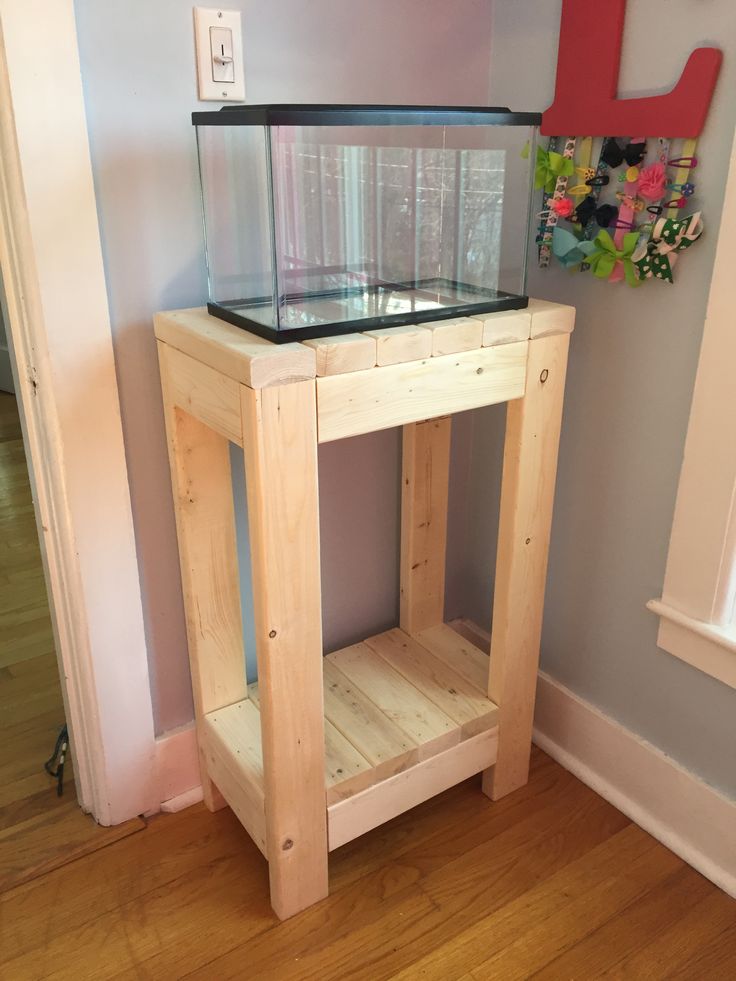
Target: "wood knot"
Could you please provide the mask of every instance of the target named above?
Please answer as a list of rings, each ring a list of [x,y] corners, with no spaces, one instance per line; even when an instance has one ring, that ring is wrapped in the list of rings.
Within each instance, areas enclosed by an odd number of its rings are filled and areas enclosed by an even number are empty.
[[[548,378],[549,374],[548,369],[544,368],[546,369],[543,369],[540,375],[540,381],[543,385],[544,384]]]
[[[282,846],[282,850],[288,850],[292,848],[294,844],[293,840],[288,838],[283,842]]]
[[[269,633],[269,638],[273,639],[274,638],[278,635],[277,634],[276,630],[271,630]]]

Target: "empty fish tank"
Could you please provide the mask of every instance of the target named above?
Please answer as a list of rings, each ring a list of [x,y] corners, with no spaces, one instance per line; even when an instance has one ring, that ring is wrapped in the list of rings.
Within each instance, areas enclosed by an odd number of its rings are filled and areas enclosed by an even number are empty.
[[[538,114],[491,108],[388,106],[269,105],[232,107],[192,113],[198,141],[209,281],[210,313],[277,342],[524,307],[527,242]]]

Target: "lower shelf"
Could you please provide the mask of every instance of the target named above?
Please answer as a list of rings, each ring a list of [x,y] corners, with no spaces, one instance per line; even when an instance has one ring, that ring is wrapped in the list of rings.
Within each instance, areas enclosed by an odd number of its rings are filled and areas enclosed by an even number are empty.
[[[486,697],[489,657],[449,626],[441,624],[413,636],[396,628],[329,655],[323,659],[325,718],[325,784],[331,849],[495,763],[498,708]],[[250,685],[248,699],[207,715],[205,721],[205,746],[211,777],[265,854],[265,824],[258,685]]]

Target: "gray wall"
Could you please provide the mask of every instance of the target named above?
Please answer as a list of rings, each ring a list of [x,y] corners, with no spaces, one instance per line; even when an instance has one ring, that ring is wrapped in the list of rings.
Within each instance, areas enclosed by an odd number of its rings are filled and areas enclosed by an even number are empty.
[[[93,164],[104,254],[145,613],[157,732],[189,721],[192,710],[174,528],[151,316],[156,310],[198,305],[207,299],[194,141],[188,113],[197,105],[191,3],[183,0],[76,0],[75,4]],[[491,0],[376,0],[348,3],[343,0],[276,0],[270,4],[230,0],[227,6],[243,10],[246,91],[248,102],[380,102],[486,104],[489,78]],[[397,589],[398,435],[390,432],[325,447],[320,453],[326,645],[331,647],[395,622]]]
[[[705,211],[706,235],[678,265],[674,287],[654,282],[635,291],[555,269],[544,272],[531,265],[530,294],[578,306],[577,328],[573,336],[561,446],[542,649],[542,667],[555,678],[657,746],[717,788],[736,794],[736,692],[656,648],[657,619],[645,610],[646,601],[660,594],[736,114],[736,6],[732,0],[652,0],[629,5],[620,89],[627,95],[665,91],[674,83],[689,52],[700,43],[714,42],[725,50],[724,66],[712,111],[698,149],[697,204]],[[550,102],[553,91],[561,0],[495,0],[490,101],[543,110]],[[475,416],[464,575],[469,612],[487,622],[491,584],[486,558],[497,506],[495,478],[500,446],[499,413],[487,412]],[[581,60],[581,85],[585,80],[585,58],[596,56],[590,51]]]

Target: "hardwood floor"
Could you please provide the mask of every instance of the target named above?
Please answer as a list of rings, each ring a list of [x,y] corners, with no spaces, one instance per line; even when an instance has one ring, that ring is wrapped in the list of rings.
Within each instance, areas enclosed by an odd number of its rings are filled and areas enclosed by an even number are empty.
[[[736,903],[538,750],[534,752],[530,784],[495,805],[480,793],[478,778],[464,783],[331,854],[330,898],[282,924],[269,911],[267,864],[228,809],[210,815],[202,805],[150,820],[146,829],[14,888],[0,896],[0,976],[9,979],[229,979],[329,979],[475,981],[483,979],[568,978],[672,979],[725,981],[736,976]]]
[[[51,755],[64,715],[50,616],[21,431],[15,397],[0,392],[0,888],[14,885],[89,849],[145,826],[140,820],[115,829],[101,829],[78,808],[74,789],[72,760],[68,756],[65,771],[65,793],[60,799],[55,792],[55,782],[44,772],[43,763]]]

